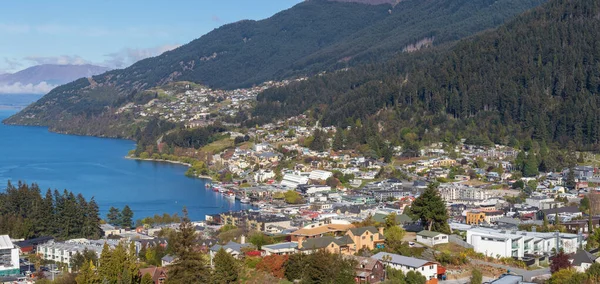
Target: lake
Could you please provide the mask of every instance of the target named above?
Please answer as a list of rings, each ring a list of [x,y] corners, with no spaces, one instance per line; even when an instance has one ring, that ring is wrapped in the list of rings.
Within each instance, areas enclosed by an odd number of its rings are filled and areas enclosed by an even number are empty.
[[[184,177],[186,166],[159,162],[137,161],[124,158],[128,151],[135,148],[135,142],[126,140],[67,135],[52,133],[43,127],[13,126],[0,124],[0,188],[5,188],[7,181],[16,182],[20,180],[30,183],[36,182],[44,191],[48,188],[61,190],[67,189],[76,193],[81,193],[87,198],[94,197],[100,206],[102,218],[106,218],[106,213],[111,206],[119,208],[129,205],[135,213],[134,220],[156,214],[181,212],[183,206],[187,207],[191,220],[204,220],[205,215],[231,210],[238,210],[251,207],[237,202],[230,202],[219,194],[204,188],[207,180]],[[0,109],[0,121],[18,111],[15,109]],[[0,106],[2,101],[4,95],[0,95]]]

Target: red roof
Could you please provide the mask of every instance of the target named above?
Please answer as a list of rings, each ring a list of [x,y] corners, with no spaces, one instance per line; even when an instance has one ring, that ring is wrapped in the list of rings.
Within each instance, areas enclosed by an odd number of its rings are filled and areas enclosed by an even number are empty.
[[[261,251],[253,250],[255,251],[250,251],[245,254],[248,256],[260,256],[262,255]]]
[[[440,275],[444,275],[446,272],[446,268],[440,265],[438,265],[437,268],[437,274]]]

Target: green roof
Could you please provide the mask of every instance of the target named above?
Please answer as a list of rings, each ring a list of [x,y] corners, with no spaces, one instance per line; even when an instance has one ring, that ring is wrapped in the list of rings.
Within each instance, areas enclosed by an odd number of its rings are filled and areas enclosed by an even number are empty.
[[[418,231],[417,235],[428,237],[433,237],[443,234],[441,233],[427,230],[424,230],[419,232]]]
[[[359,236],[363,234],[367,231],[369,231],[373,234],[378,233],[378,229],[373,226],[366,226],[368,227],[353,228],[348,230],[351,231],[355,236]]]
[[[401,215],[396,215],[396,223],[398,224],[402,224],[410,222],[412,222],[412,220],[408,215],[404,214],[399,214]],[[388,215],[383,214],[379,213],[377,213],[373,216],[373,220],[380,223],[384,223],[385,221],[385,219]]]

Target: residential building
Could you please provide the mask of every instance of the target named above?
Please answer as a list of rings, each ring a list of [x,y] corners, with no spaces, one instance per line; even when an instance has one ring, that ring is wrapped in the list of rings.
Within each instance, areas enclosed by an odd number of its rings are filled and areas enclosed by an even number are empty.
[[[378,283],[384,280],[385,272],[384,266],[381,261],[370,257],[352,256],[349,255],[348,258],[354,259],[357,263],[355,267],[355,277],[358,283]]]
[[[264,251],[267,256],[270,255],[286,255],[293,254],[297,252],[298,243],[296,242],[285,242],[283,243],[278,243],[270,245],[263,245],[261,249]]]
[[[383,252],[379,252],[371,257],[382,262],[385,266],[389,266],[391,268],[403,271],[405,275],[410,271],[418,272],[422,275],[425,276],[428,282],[426,283],[436,283],[438,274],[438,263],[426,260],[389,253]]]
[[[0,235],[0,276],[5,276],[16,275],[20,274],[19,252],[19,248],[14,245],[10,239],[9,235]]]
[[[465,223],[471,225],[476,225],[481,224],[485,222],[485,212],[484,212],[477,210],[474,210],[466,212],[466,219]]]
[[[473,249],[477,252],[493,257],[512,257],[521,258],[526,254],[548,255],[553,253],[559,249],[563,249],[567,253],[575,253],[580,246],[585,246],[586,242],[581,235],[562,233],[530,232],[522,231],[511,231],[488,228],[476,227],[471,227],[466,230],[467,235],[466,238],[467,243],[473,245]]]
[[[233,257],[237,259],[241,259],[243,255],[242,249],[245,248],[250,248],[253,246],[250,244],[245,243],[245,238],[246,237],[242,236],[240,242],[241,243],[237,243],[232,241],[224,245],[214,245],[214,246],[210,248],[209,257],[210,255],[210,262],[211,268],[213,265],[213,261],[214,257],[218,251],[222,248],[228,253],[232,255]]]
[[[424,230],[417,233],[416,241],[423,244],[430,246],[432,246],[440,244],[448,243],[448,235],[442,233],[426,230]]]
[[[310,172],[309,179],[312,180],[322,180],[324,181],[333,176],[333,173],[328,171],[320,170],[314,170]]]
[[[368,227],[354,228],[350,229],[342,236],[337,237],[333,236],[326,236],[306,239],[303,237],[299,237],[297,248],[300,253],[310,253],[323,248],[331,253],[338,253],[348,255],[353,255],[361,249],[365,249],[372,250],[376,248],[382,248],[385,241],[383,235],[383,227],[378,229],[374,227],[370,226]]]
[[[292,189],[296,189],[298,185],[303,184],[307,184],[309,180],[308,176],[304,176],[293,174],[285,174],[280,184],[287,187]]]
[[[46,243],[54,240],[54,238],[52,237],[39,237],[37,238],[21,241],[13,243],[19,248],[21,253],[35,253],[38,245]]]
[[[571,264],[578,272],[585,273],[588,268],[595,262],[596,262],[597,257],[585,250],[581,249],[579,249],[575,254],[571,255],[569,261],[570,259]]]
[[[351,224],[334,224],[330,223],[326,224],[325,222],[316,223],[310,224],[298,230],[291,233],[291,241],[298,241],[299,238],[307,239],[314,238],[322,237],[326,234],[341,235],[349,229],[355,226]]]
[[[153,282],[156,284],[164,284],[167,278],[167,269],[164,267],[150,267],[146,268],[141,268],[139,271],[139,275],[141,279],[145,274],[149,274],[152,278]]]

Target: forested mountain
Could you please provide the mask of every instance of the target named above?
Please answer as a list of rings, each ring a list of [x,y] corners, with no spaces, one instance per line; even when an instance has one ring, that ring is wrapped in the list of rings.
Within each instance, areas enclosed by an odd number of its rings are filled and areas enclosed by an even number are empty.
[[[553,0],[548,3],[530,11],[495,30],[462,41],[451,47],[429,50],[402,56],[389,63],[369,65],[314,78],[282,88],[268,90],[259,96],[259,104],[253,113],[255,120],[250,124],[275,118],[295,115],[310,110],[312,115],[326,125],[348,126],[369,119],[378,123],[391,139],[403,140],[406,133],[413,132],[426,141],[474,137],[498,143],[514,143],[514,138],[533,139],[541,142],[555,142],[563,146],[576,146],[581,149],[599,149],[600,135],[600,31],[600,1],[586,0]]]
[[[336,70],[359,64],[384,61],[401,52],[415,50],[425,45],[435,45],[459,39],[498,25],[517,14],[542,3],[546,0],[404,0],[393,6],[388,4],[374,5],[317,0],[304,2],[262,21],[242,21],[221,27],[181,47],[156,57],[143,60],[125,69],[112,71],[87,79],[81,79],[53,90],[47,96],[4,122],[16,124],[46,125],[55,130],[72,133],[106,136],[132,137],[131,118],[115,116],[114,109],[124,104],[139,91],[166,84],[173,81],[189,81],[219,88],[230,88],[248,86],[268,80],[274,80],[306,74],[310,75],[326,70]]]

